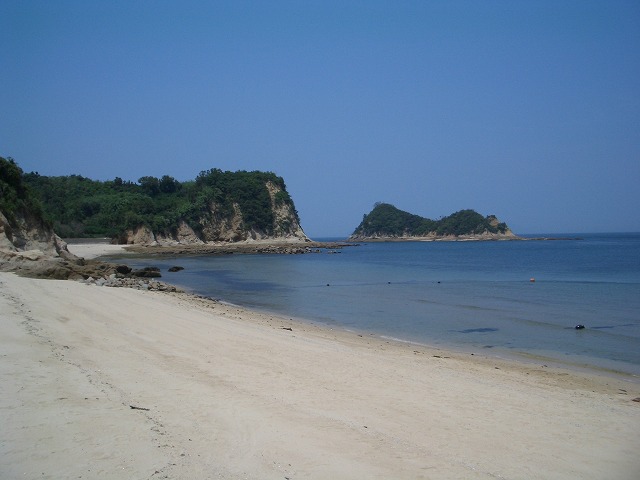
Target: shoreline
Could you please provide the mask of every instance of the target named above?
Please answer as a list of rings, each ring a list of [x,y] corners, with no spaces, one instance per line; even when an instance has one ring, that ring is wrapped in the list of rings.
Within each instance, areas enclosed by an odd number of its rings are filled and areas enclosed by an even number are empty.
[[[468,235],[460,235],[462,236],[422,237],[355,237],[353,238],[349,237],[348,242],[352,242],[371,243],[376,242],[383,243],[406,242],[431,242],[435,243],[442,242],[501,242],[524,241],[572,241],[583,240],[583,237],[526,237],[520,236],[488,237]]]
[[[513,364],[528,367],[545,369],[555,369],[579,375],[588,375],[613,379],[627,383],[640,385],[640,374],[619,369],[626,367],[630,368],[634,365],[626,363],[622,366],[615,361],[594,357],[585,357],[602,362],[601,364],[591,363],[577,359],[570,361],[549,355],[522,350],[515,350],[498,347],[493,347],[489,350],[479,347],[463,346],[451,343],[434,344],[427,341],[401,338],[385,333],[345,326],[338,323],[333,324],[314,319],[288,315],[284,313],[245,306],[220,298],[209,297],[198,293],[183,286],[169,284],[179,289],[180,293],[241,310],[250,315],[266,316],[281,318],[292,325],[312,326],[320,329],[343,332],[348,335],[355,335],[375,339],[381,342],[391,343],[408,348],[413,347],[431,350],[471,361],[504,362],[509,365]]]
[[[635,372],[633,364],[621,363],[604,358],[592,357],[562,358],[561,352],[528,351],[524,350],[520,351],[497,347],[490,353],[478,347],[466,347],[451,343],[436,345],[423,340],[396,338],[387,333],[358,329],[357,333],[379,337],[405,344],[419,345],[426,348],[441,349],[461,355],[483,356],[528,364],[551,366],[580,373],[592,373],[598,375],[614,376],[632,383],[640,383],[640,375]],[[110,245],[104,242],[84,243],[82,238],[69,247],[72,253],[78,255],[75,249],[79,247],[90,254],[90,258],[100,260],[100,257],[120,257],[125,264],[127,257],[154,256],[154,252],[162,250],[158,255],[180,255],[175,249],[182,250],[182,246],[173,247],[159,246],[138,246],[132,249],[130,245]],[[182,254],[186,256],[193,254],[202,254],[201,248],[220,254],[243,253],[265,253],[253,250],[257,247],[268,248],[273,244],[264,242],[257,245],[253,243],[233,245],[234,251],[229,251],[229,245],[217,245],[195,246],[194,251]],[[223,299],[208,297],[213,301],[217,301],[258,314],[288,316],[283,312],[274,312],[238,305]],[[341,329],[348,332],[357,330],[347,328],[338,324],[334,325],[310,318],[297,318],[296,321],[304,324],[319,325],[323,327]],[[314,246],[330,249],[342,244],[338,242],[313,242]],[[201,295],[184,286],[173,285],[178,288],[196,296]]]
[[[613,377],[549,368],[389,340],[253,311],[189,295],[92,286],[72,281],[38,280],[0,273],[0,301],[5,318],[1,327],[2,378],[3,464],[0,469],[5,475],[51,478],[82,476],[105,478],[213,478],[419,478],[496,478],[625,478],[640,467],[638,456],[640,415],[640,386]]]
[[[72,254],[87,259],[94,259],[105,256],[150,255],[166,256],[175,255],[188,255],[262,254],[266,253],[283,254],[299,254],[316,253],[322,250],[339,250],[343,248],[358,246],[357,244],[348,242],[287,242],[259,241],[228,243],[157,245],[125,244],[110,244],[106,238],[91,242],[87,242],[83,239],[66,239],[67,247]]]

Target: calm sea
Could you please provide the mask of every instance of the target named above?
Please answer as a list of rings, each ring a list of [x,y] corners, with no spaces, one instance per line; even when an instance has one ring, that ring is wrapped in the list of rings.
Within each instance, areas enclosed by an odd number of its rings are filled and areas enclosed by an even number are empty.
[[[577,367],[605,368],[640,376],[640,234],[573,234],[552,236],[580,237],[580,240],[508,242],[446,242],[366,243],[333,252],[301,255],[238,255],[179,257],[140,257],[126,260],[131,266],[159,266],[164,280],[196,293],[242,306],[407,341],[499,356],[523,356],[542,363],[559,363]],[[186,268],[174,274],[165,271],[175,264]],[[585,329],[574,329],[580,323]]]

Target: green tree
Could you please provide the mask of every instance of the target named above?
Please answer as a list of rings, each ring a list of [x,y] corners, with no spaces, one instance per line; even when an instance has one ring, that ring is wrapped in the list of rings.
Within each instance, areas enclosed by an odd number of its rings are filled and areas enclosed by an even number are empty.
[[[157,195],[160,191],[159,181],[156,177],[150,176],[143,176],[138,181],[141,187],[143,192],[148,195],[153,196]]]

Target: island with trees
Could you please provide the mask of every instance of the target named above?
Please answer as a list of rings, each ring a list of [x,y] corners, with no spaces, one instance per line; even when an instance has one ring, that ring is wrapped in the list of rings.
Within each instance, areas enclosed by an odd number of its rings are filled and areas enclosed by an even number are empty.
[[[498,220],[495,215],[484,216],[473,210],[462,210],[437,220],[428,219],[399,209],[390,204],[380,202],[375,204],[371,212],[364,215],[363,220],[350,237],[349,241],[462,241],[495,240],[516,240],[521,238],[514,234],[506,224]]]

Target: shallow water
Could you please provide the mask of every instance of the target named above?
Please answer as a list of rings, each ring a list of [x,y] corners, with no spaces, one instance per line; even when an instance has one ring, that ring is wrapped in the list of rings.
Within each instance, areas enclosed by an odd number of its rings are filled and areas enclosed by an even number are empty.
[[[164,280],[200,294],[248,307],[356,330],[371,332],[403,340],[466,350],[547,358],[557,362],[612,369],[640,376],[640,234],[579,235],[582,240],[510,242],[446,242],[372,243],[343,249],[337,254],[322,253],[301,255],[237,255],[184,257],[179,258],[155,257],[128,259],[129,265],[156,266],[162,268]],[[182,265],[186,269],[177,273],[164,273],[172,265]],[[586,325],[584,330],[575,330],[577,324]]]

